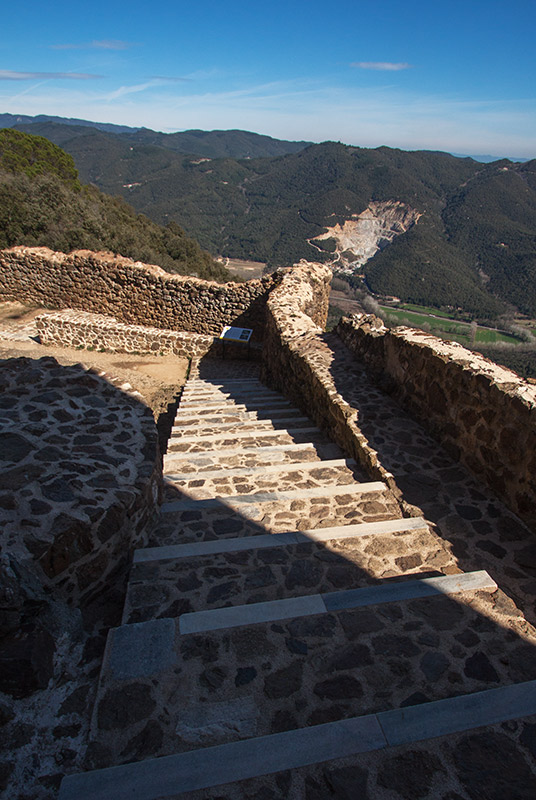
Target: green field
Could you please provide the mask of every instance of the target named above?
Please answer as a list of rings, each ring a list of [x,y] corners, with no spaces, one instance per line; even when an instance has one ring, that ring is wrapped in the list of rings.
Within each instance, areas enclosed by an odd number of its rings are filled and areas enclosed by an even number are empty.
[[[431,333],[440,337],[454,340],[466,345],[471,345],[471,332],[469,324],[452,320],[447,317],[439,319],[426,313],[418,313],[408,310],[394,309],[388,306],[380,306],[388,319],[400,325],[405,325],[418,328],[428,327]],[[519,344],[519,339],[511,335],[487,328],[477,327],[475,341],[488,344],[503,342],[514,344]],[[421,311],[425,312],[429,309],[422,307]],[[435,310],[431,310],[433,314],[438,316]]]
[[[442,311],[432,307],[420,306],[414,304],[406,303],[401,303],[395,308],[402,309],[434,316],[443,318],[448,319],[454,319],[453,314],[448,312]]]

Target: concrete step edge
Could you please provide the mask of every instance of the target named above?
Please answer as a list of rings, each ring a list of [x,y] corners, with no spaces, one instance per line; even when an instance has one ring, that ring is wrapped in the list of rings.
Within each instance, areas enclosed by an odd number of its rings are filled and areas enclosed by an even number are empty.
[[[314,487],[310,489],[300,489],[287,491],[265,492],[258,492],[253,494],[243,495],[244,494],[218,496],[204,499],[190,499],[173,501],[165,503],[160,507],[163,514],[172,511],[218,508],[224,506],[231,508],[267,502],[281,502],[290,500],[341,496],[349,494],[361,494],[374,492],[387,491],[387,486],[382,482],[373,482],[342,484],[325,487]]]
[[[304,428],[272,430],[269,429],[260,431],[259,430],[245,431],[233,437],[238,441],[245,438],[250,438],[261,435],[264,437],[287,435],[321,433],[320,429],[316,427],[304,427]],[[222,433],[203,435],[179,437],[175,440],[169,440],[168,445],[179,444],[214,441],[229,438],[223,431]]]
[[[234,742],[64,777],[57,800],[162,800],[179,797],[185,793],[233,783],[244,780],[361,754],[424,741],[531,716],[536,714],[536,680],[533,680],[415,705]]]
[[[357,466],[355,459],[347,458],[313,462],[309,461],[303,462],[289,462],[287,467],[284,463],[278,462],[277,464],[261,465],[254,467],[228,468],[218,469],[197,473],[188,473],[182,474],[166,473],[166,480],[176,483],[183,481],[229,477],[230,478],[242,476],[248,477],[261,474],[261,475],[280,472],[311,471],[318,469],[353,468]]]
[[[379,585],[327,593],[309,595],[245,605],[208,610],[183,614],[179,619],[179,630],[182,635],[236,627],[326,613],[418,598],[457,593],[465,591],[488,590],[494,591],[499,587],[485,570],[461,574],[411,580],[387,582]]]
[[[428,526],[423,517],[416,517],[332,527],[253,536],[232,538],[158,547],[138,549],[134,551],[133,564],[185,558],[208,556],[223,553],[262,549],[354,538],[364,536],[413,531]]]

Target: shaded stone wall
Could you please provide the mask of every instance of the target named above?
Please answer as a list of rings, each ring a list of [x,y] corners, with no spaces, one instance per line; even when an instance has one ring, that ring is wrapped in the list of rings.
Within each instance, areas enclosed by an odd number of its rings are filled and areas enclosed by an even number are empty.
[[[452,455],[463,463],[532,528],[536,528],[536,388],[508,369],[499,366],[455,343],[448,343],[423,332],[406,328],[387,329],[379,319],[369,315],[357,315],[341,320],[337,328],[338,335],[365,365],[371,376],[379,386],[392,395],[440,441]]]
[[[280,280],[279,273],[244,283],[220,284],[199,279],[171,274],[156,266],[147,265],[107,253],[94,253],[90,251],[76,251],[68,255],[53,252],[46,248],[15,247],[0,252],[0,300],[15,300],[57,309],[70,308],[112,316],[123,323],[205,334],[218,335],[225,324],[252,328],[256,339],[262,339],[267,296]]]
[[[35,360],[26,358],[10,359],[0,362],[0,464],[2,471],[0,490],[0,554],[12,562],[10,569],[29,569],[43,586],[72,605],[85,606],[99,600],[100,594],[112,589],[129,561],[133,548],[143,546],[148,528],[157,512],[162,483],[162,470],[155,423],[151,411],[136,397],[120,390],[103,377],[81,365],[61,366],[51,357]]]
[[[373,480],[384,480],[398,500],[401,494],[392,475],[380,464],[377,453],[370,445],[358,426],[358,413],[338,393],[329,371],[331,354],[329,347],[323,340],[323,333],[316,320],[323,324],[326,317],[329,300],[329,285],[333,273],[323,265],[302,262],[285,275],[280,285],[272,292],[267,305],[267,320],[263,354],[262,377],[269,384],[289,397],[334,438],[340,446],[363,466]],[[403,508],[404,512],[419,514],[421,509]]]
[[[163,330],[156,328],[121,323],[111,317],[79,311],[67,310],[47,313],[36,317],[36,324],[42,344],[79,348],[101,349],[113,352],[134,353],[172,354],[182,358],[199,358],[209,352],[215,342],[213,336],[180,331]]]

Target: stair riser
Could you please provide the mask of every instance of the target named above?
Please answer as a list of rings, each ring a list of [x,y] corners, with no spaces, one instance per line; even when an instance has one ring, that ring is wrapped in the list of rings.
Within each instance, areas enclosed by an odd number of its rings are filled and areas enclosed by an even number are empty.
[[[418,686],[430,701],[452,696],[452,678],[456,676],[456,692],[461,695],[490,688],[489,679],[471,674],[474,649],[461,646],[457,636],[470,629],[478,630],[480,609],[493,608],[491,596],[481,592],[478,611],[465,605],[473,594],[442,595],[350,611],[326,613],[192,635],[178,635],[170,620],[158,620],[159,626],[127,626],[119,637],[112,635],[105,668],[108,690],[99,693],[94,724],[101,723],[100,742],[110,748],[117,763],[128,758],[128,742],[144,728],[145,719],[125,728],[125,720],[118,718],[118,727],[102,732],[102,723],[108,721],[126,686],[144,684],[152,700],[151,719],[158,720],[163,736],[163,745],[153,755],[215,745],[241,738],[274,734],[282,724],[281,709],[292,715],[292,727],[303,728],[330,720],[383,712],[401,706]],[[497,678],[493,685],[511,680],[504,656],[514,650],[505,632],[498,626],[495,636],[502,636],[503,649],[488,661]],[[138,654],[134,665],[130,654]],[[438,637],[437,619],[442,627]],[[151,679],[158,675],[156,687]]]
[[[280,463],[288,463],[292,464],[298,461],[312,460],[318,463],[323,460],[342,457],[342,453],[336,445],[304,443],[293,444],[287,445],[268,445],[261,448],[241,447],[222,448],[217,450],[211,449],[193,454],[167,453],[165,457],[165,468],[184,472],[189,469],[193,472],[201,472],[206,469],[222,468],[226,466],[232,469],[242,466],[251,467],[257,467],[263,465],[274,465]]]
[[[260,549],[254,549],[156,562],[136,563],[132,567],[123,623],[148,621],[156,616],[173,616],[174,609],[193,612],[215,609],[225,605],[236,606],[335,591],[350,587],[357,588],[375,584],[386,577],[400,576],[405,573],[426,575],[442,567],[453,566],[451,555],[445,550],[438,556],[436,538],[425,528],[419,531],[411,530],[340,539],[334,538],[324,543],[313,542]],[[405,571],[403,560],[408,550],[418,546],[423,563],[418,567],[411,566],[410,560]],[[374,537],[381,539],[382,557],[378,558],[370,549]],[[185,593],[184,588],[191,585],[197,587]]]
[[[318,503],[316,498],[289,504],[285,501],[248,504],[239,510],[234,510],[222,504],[211,508],[196,507],[193,503],[192,508],[179,511],[171,509],[161,515],[161,524],[154,535],[158,545],[183,544],[199,541],[212,541],[222,538],[231,538],[300,530],[318,529],[343,525],[392,519],[400,516],[399,507],[389,490],[363,493],[356,503],[356,495],[345,495],[343,500],[339,497],[326,498],[324,502]]]
[[[175,452],[188,453],[202,452],[210,447],[217,449],[222,449],[241,446],[249,446],[254,448],[276,444],[304,443],[310,441],[314,438],[322,442],[323,436],[317,428],[298,428],[291,431],[280,431],[244,432],[244,434],[220,434],[203,437],[182,437],[181,441],[170,440],[168,452],[175,453]]]

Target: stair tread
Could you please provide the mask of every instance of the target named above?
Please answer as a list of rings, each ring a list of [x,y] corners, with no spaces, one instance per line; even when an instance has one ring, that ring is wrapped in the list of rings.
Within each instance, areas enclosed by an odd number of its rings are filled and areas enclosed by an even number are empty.
[[[393,710],[366,715],[200,749],[65,777],[60,788],[59,800],[131,800],[162,800],[167,797],[176,798],[187,792],[210,788],[269,774],[298,768],[373,751],[450,735],[494,724],[536,715],[536,681],[532,680]]]
[[[327,593],[294,597],[240,606],[221,608],[183,614],[179,620],[179,629],[182,634],[205,632],[265,622],[273,622],[286,619],[292,619],[320,614],[412,599],[484,589],[495,591],[498,586],[484,570],[471,573],[465,573],[397,582]]]

